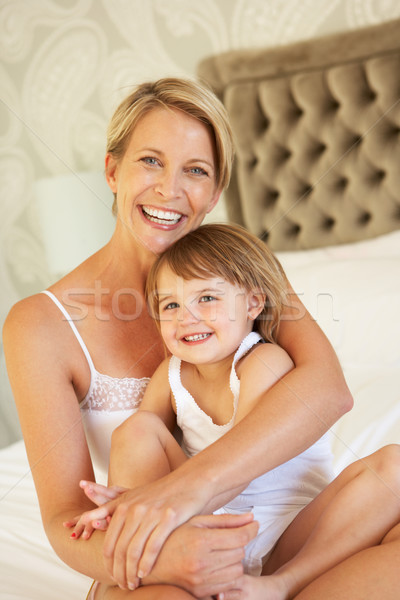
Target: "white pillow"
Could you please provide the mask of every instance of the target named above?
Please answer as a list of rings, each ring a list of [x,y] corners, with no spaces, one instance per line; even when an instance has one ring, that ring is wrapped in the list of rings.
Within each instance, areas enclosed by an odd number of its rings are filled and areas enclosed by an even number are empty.
[[[358,258],[372,258],[400,256],[400,229],[384,235],[354,243],[300,251],[288,252],[280,252],[276,253],[279,259],[289,266],[293,266],[318,262],[331,258],[339,259]]]
[[[327,335],[339,356],[343,367],[347,365],[392,365],[400,361],[400,231],[368,241],[323,249],[277,254],[294,289],[298,294],[306,307]]]

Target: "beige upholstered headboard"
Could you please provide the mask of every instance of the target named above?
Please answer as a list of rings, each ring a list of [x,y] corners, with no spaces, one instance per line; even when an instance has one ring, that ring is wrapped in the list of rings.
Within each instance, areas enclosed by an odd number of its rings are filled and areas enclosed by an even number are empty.
[[[232,51],[206,59],[199,66],[198,75],[210,85],[223,101],[228,111],[236,140],[236,159],[232,181],[226,195],[229,218],[244,225],[267,242],[274,251],[318,247],[366,239],[400,228],[400,19],[372,27],[271,49],[256,49]]]

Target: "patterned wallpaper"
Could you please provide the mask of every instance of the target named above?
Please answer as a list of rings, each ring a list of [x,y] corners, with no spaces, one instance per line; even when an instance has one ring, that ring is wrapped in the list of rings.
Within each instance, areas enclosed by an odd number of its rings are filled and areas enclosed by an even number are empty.
[[[63,176],[54,180],[59,186],[51,189],[55,201],[65,189],[65,176],[70,180],[85,172],[96,172],[101,178],[106,125],[113,109],[132,84],[166,75],[194,75],[198,61],[207,55],[235,48],[276,45],[376,23],[400,16],[400,3],[396,0],[204,0],[197,2],[190,0],[0,0],[0,316],[1,326],[11,305],[20,298],[43,289],[59,274],[51,265],[48,255],[57,255],[61,248],[45,246],[42,235],[43,227],[37,205],[38,179]],[[5,371],[3,354],[0,350],[0,445],[8,443],[19,435],[17,419]],[[65,233],[74,245],[80,244],[74,236],[74,226],[80,215],[75,211],[64,225]]]

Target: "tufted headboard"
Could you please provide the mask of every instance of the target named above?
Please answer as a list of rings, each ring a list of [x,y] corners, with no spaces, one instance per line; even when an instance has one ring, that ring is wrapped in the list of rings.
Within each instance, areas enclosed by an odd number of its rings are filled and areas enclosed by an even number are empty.
[[[375,26],[270,49],[255,49],[231,51],[205,59],[199,66],[198,73],[220,97],[228,110],[235,137],[236,155],[233,177],[225,196],[229,218],[244,225],[267,242],[274,251],[302,249],[351,242],[369,238],[400,228],[400,19]]]

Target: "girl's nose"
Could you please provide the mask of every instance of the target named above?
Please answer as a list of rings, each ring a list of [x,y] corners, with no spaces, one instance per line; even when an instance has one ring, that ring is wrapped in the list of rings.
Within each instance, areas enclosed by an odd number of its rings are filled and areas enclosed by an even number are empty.
[[[193,323],[197,323],[199,320],[198,316],[196,315],[194,307],[193,307],[186,305],[182,306],[179,314],[179,318],[180,324],[187,325]]]

